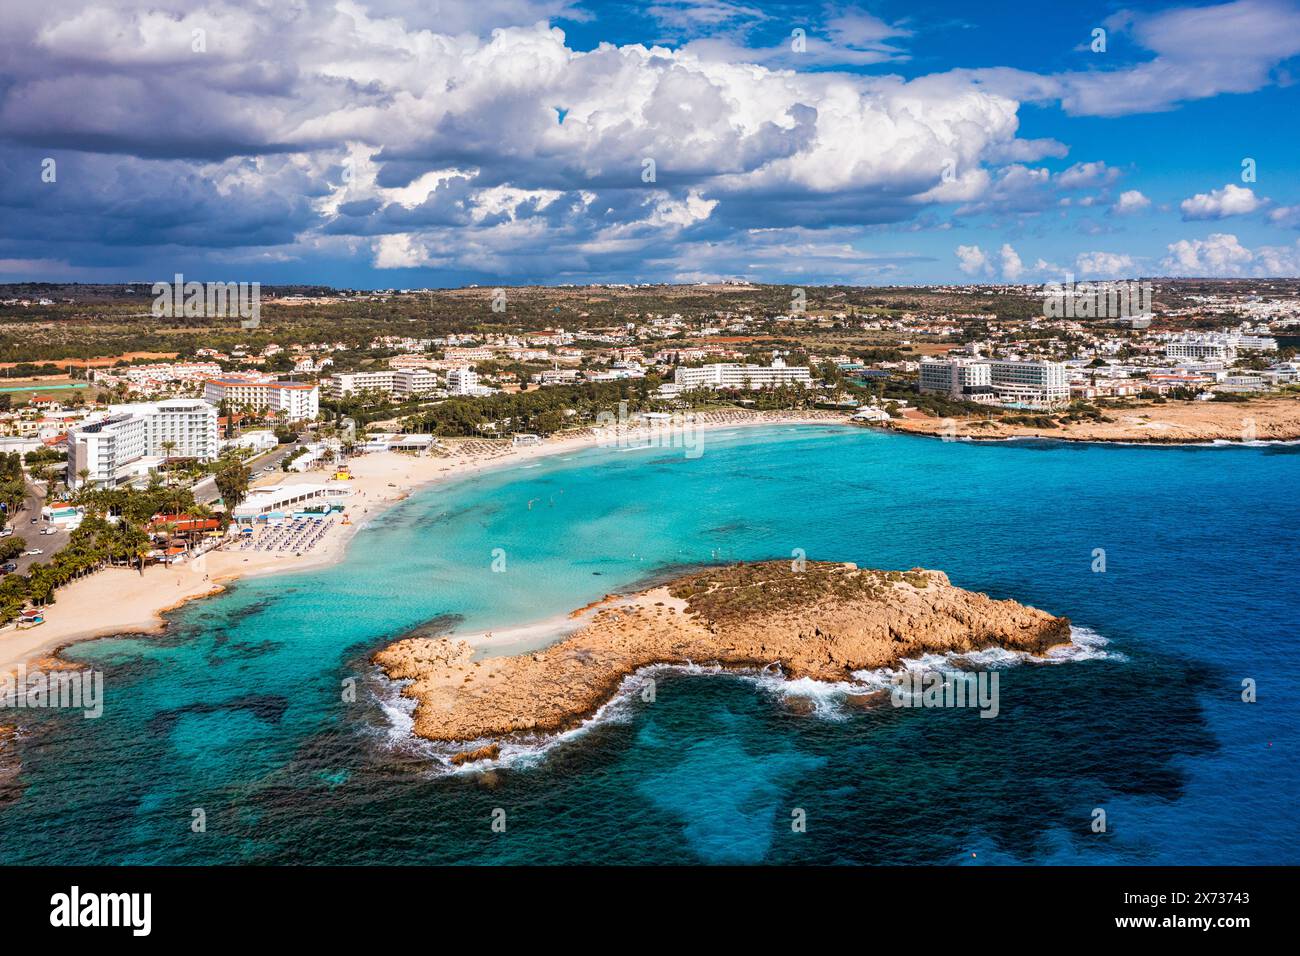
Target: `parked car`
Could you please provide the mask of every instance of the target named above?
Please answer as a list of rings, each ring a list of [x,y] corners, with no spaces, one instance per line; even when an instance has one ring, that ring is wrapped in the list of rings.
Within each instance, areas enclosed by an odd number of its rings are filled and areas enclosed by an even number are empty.
[[[17,565],[13,562],[5,562],[4,564],[0,564],[0,573],[11,573],[17,570]]]
[[[14,534],[13,530],[7,528],[0,531],[0,538],[11,536]]]
[[[30,520],[33,525],[37,524],[42,520],[38,517],[32,517]]]
[[[52,535],[57,533],[58,529],[53,527],[48,527],[40,530],[39,535]]]
[[[28,556],[34,556],[41,555],[44,553],[42,549],[29,549],[23,553]]]

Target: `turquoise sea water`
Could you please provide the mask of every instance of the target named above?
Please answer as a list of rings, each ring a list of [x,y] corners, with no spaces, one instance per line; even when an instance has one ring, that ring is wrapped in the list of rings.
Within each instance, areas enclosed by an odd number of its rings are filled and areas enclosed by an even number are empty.
[[[679,450],[593,450],[425,490],[373,521],[333,569],[244,581],[222,596],[185,607],[162,637],[120,637],[77,645],[66,656],[106,671],[104,717],[29,712],[22,718],[21,780],[0,809],[0,860],[6,863],[725,863],[1300,863],[1297,610],[1300,447],[1155,448],[1047,443],[954,444],[858,429],[778,427],[706,434],[703,456],[690,460]],[[491,771],[447,774],[424,746],[410,740],[391,686],[366,662],[372,651],[413,628],[477,630],[538,621],[693,564],[790,556],[798,548],[811,559],[851,560],[873,567],[946,569],[955,584],[1043,607],[1108,640],[1103,651],[1058,664],[1019,664],[1000,670],[1000,716],[981,720],[976,711],[855,708],[823,693],[813,714],[792,705],[773,680],[665,671],[653,704],[631,695],[590,728]],[[1240,701],[1242,679],[1257,681],[1258,702]],[[1106,810],[1107,832],[1091,832],[1094,809]],[[1092,571],[1096,548],[1106,550],[1106,572]],[[505,811],[506,832],[491,830],[495,809]],[[356,679],[356,703],[342,700],[347,679]],[[806,833],[790,827],[796,809],[807,817]],[[202,809],[207,831],[193,833],[194,810]]]

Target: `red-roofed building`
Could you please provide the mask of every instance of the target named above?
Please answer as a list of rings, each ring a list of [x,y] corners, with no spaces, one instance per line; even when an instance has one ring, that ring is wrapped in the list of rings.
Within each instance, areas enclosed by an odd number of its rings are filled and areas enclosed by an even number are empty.
[[[225,401],[236,407],[245,406],[251,409],[282,413],[291,421],[313,420],[319,413],[319,387],[314,383],[279,381],[270,376],[254,374],[244,375],[231,374],[207,380],[204,386],[204,399],[218,405]]]
[[[215,518],[196,518],[183,513],[170,515],[163,514],[154,516],[150,523],[151,530],[158,530],[169,525],[177,533],[200,533],[220,529],[220,521]]]

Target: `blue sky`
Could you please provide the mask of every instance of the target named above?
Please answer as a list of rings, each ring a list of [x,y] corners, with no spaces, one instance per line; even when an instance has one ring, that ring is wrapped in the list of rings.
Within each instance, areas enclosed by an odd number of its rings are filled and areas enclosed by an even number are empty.
[[[1295,0],[1240,0],[1224,4],[1078,3],[1051,8],[1010,3],[765,3],[754,0],[490,0],[442,5],[412,0],[306,0],[302,3],[53,0],[12,13],[0,43],[0,281],[138,281],[169,277],[381,287],[721,280],[874,284],[1052,281],[1148,275],[1300,275],[1300,100],[1293,82],[1300,62],[1300,8]]]

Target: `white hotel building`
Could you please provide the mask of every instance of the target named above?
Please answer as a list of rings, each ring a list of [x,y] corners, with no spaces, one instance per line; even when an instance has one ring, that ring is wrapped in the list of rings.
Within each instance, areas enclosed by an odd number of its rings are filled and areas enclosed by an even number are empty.
[[[810,369],[802,366],[788,366],[779,358],[773,360],[772,366],[745,365],[726,363],[709,364],[699,367],[679,367],[675,370],[674,383],[684,389],[698,388],[719,389],[757,389],[792,384],[808,387],[812,382]]]
[[[1069,398],[1069,385],[1064,364],[1055,362],[998,360],[971,361],[951,360],[925,360],[920,363],[919,389],[924,392],[942,393],[954,400],[989,402],[995,401],[1005,406],[1041,409],[1066,403]]]
[[[449,394],[461,396],[486,394],[486,390],[479,384],[477,372],[470,367],[449,369],[446,374],[447,390]]]
[[[1232,332],[1224,333],[1209,332],[1205,333],[1182,333],[1171,336],[1165,346],[1166,358],[1178,360],[1188,359],[1220,361],[1228,365],[1235,363],[1238,351],[1276,351],[1278,344],[1276,338]]]
[[[921,361],[919,368],[919,385],[921,391],[943,393],[953,399],[977,402],[991,402],[997,398],[992,386],[992,370],[990,364],[983,362],[964,362],[950,360],[946,361]]]
[[[322,382],[327,397],[336,399],[366,391],[375,391],[387,394],[392,392],[394,387],[396,371],[391,368],[371,371],[342,372],[331,375]]]
[[[436,373],[426,368],[402,367],[403,368],[337,373],[324,380],[326,395],[334,399],[367,391],[373,391],[400,397],[408,397],[430,392],[439,387],[439,380]]]
[[[107,417],[81,424],[69,434],[69,478],[79,482],[82,469],[88,472],[86,483],[110,488],[146,475],[157,468],[165,458],[194,458],[204,461],[217,457],[219,450],[216,407],[203,399],[172,399],[163,401],[110,407]]]
[[[203,398],[217,406],[224,400],[237,410],[241,406],[260,411],[283,412],[289,421],[302,421],[314,419],[319,415],[319,387],[313,383],[285,382],[264,376],[242,375],[229,375],[206,380]]]

